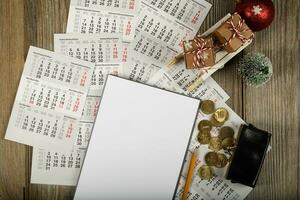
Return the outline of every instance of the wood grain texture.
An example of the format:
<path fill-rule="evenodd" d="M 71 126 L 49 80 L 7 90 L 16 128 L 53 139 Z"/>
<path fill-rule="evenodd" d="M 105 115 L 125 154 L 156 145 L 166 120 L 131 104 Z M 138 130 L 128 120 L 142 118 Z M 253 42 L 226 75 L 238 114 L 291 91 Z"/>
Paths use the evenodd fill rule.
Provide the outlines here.
<path fill-rule="evenodd" d="M 0 71 L 1 77 L 0 88 L 1 108 L 0 117 L 1 121 L 0 128 L 0 137 L 1 135 L 0 144 L 0 199 L 17 199 L 15 200 L 23 199 L 23 194 L 25 186 L 25 146 L 12 142 L 3 139 L 6 129 L 20 78 L 23 67 L 25 50 L 24 35 L 24 16 L 23 1 L 1 1 L 0 6 L 0 11 L 1 15 L 0 22 L 1 29 L 0 30 L 0 43 L 1 47 L 0 54 Z"/>
<path fill-rule="evenodd" d="M 299 10 L 300 6 L 298 0 L 291 0 L 283 2 L 278 0 L 274 0 L 276 11 L 276 17 L 271 27 L 264 31 L 257 33 L 253 44 L 227 64 L 226 67 L 214 74 L 213 78 L 220 84 L 231 97 L 227 103 L 241 116 L 247 121 L 269 131 L 273 134 L 272 141 L 272 149 L 267 157 L 257 186 L 246 199 L 300 199 L 300 193 L 300 114 L 300 91 L 299 26 Z M 0 96 L 1 100 L 0 125 L 0 200 L 20 199 L 41 200 L 67 200 L 72 199 L 74 192 L 74 187 L 39 185 L 30 184 L 31 158 L 32 148 L 26 146 L 7 141 L 3 139 L 21 74 L 28 47 L 32 45 L 53 50 L 53 34 L 65 32 L 69 5 L 69 0 L 0 0 L 1 23 L 0 42 L 1 47 L 0 52 Z M 268 56 L 273 63 L 274 75 L 271 81 L 261 88 L 252 88 L 244 85 L 237 73 L 236 68 L 242 55 L 249 52 L 261 52 Z M 214 5 L 199 32 L 203 32 L 226 14 L 234 9 L 235 1 L 209 0 Z"/>
<path fill-rule="evenodd" d="M 27 23 L 27 33 L 26 38 L 29 44 L 46 49 L 53 50 L 53 37 L 54 33 L 64 33 L 66 29 L 69 6 L 69 0 L 30 0 L 25 2 L 25 18 Z M 65 186 L 52 186 L 44 185 L 30 184 L 31 160 L 32 150 L 29 148 L 26 155 L 27 157 L 27 177 L 26 198 L 32 200 L 44 200 L 67 199 L 72 199 L 74 194 L 74 187 Z"/>
<path fill-rule="evenodd" d="M 288 1 L 287 3 L 276 3 L 276 19 L 270 28 L 257 34 L 254 44 L 245 51 L 252 52 L 261 52 L 270 58 L 273 64 L 274 75 L 268 84 L 260 88 L 256 89 L 249 87 L 245 87 L 243 103 L 245 107 L 244 114 L 246 120 L 256 125 L 260 128 L 267 130 L 272 133 L 272 139 L 271 144 L 273 148 L 268 155 L 262 171 L 262 175 L 259 180 L 259 185 L 249 197 L 249 199 L 258 199 L 262 194 L 267 199 L 297 199 L 300 197 L 299 192 L 299 144 L 300 137 L 299 132 L 299 104 L 299 44 L 299 1 Z"/>

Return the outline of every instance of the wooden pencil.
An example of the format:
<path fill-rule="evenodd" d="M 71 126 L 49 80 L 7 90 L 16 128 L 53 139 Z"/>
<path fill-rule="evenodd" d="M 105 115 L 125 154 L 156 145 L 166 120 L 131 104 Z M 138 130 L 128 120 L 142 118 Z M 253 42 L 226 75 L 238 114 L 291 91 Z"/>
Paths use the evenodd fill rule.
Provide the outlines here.
<path fill-rule="evenodd" d="M 186 180 L 183 193 L 182 196 L 182 200 L 187 200 L 188 193 L 190 188 L 190 184 L 191 185 L 194 172 L 195 166 L 196 166 L 197 156 L 197 152 L 196 152 L 198 148 L 197 146 L 192 154 L 192 156 L 190 162 L 188 171 Z"/>

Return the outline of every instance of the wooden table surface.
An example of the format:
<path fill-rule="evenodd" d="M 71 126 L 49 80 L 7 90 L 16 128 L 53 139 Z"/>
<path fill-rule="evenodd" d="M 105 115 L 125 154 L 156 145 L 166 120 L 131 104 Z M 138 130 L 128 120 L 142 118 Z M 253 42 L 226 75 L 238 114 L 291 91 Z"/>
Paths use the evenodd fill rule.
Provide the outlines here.
<path fill-rule="evenodd" d="M 272 148 L 265 161 L 257 186 L 247 199 L 300 199 L 300 137 L 299 102 L 300 98 L 299 33 L 300 29 L 299 18 L 299 0 L 293 0 L 283 1 L 275 0 L 276 17 L 271 27 L 257 34 L 253 44 L 227 64 L 225 68 L 216 73 L 212 76 L 225 90 L 231 97 L 227 103 L 246 121 L 254 124 L 258 127 L 266 130 L 272 133 Z M 74 192 L 74 187 L 35 185 L 30 184 L 31 158 L 32 148 L 27 146 L 4 140 L 5 133 L 29 45 L 32 45 L 53 50 L 53 33 L 65 33 L 69 6 L 69 0 L 0 0 L 0 24 L 1 28 L 0 35 L 0 43 L 1 47 L 0 54 L 0 96 L 1 100 L 0 125 L 0 200 L 16 199 L 17 200 L 28 199 L 45 200 L 72 199 Z M 259 88 L 252 88 L 244 85 L 236 71 L 237 61 L 247 52 L 262 52 L 270 58 L 273 64 L 274 75 L 269 83 Z M 210 2 L 214 5 L 199 32 L 204 31 L 229 12 L 234 10 L 235 0 L 215 0 Z"/>

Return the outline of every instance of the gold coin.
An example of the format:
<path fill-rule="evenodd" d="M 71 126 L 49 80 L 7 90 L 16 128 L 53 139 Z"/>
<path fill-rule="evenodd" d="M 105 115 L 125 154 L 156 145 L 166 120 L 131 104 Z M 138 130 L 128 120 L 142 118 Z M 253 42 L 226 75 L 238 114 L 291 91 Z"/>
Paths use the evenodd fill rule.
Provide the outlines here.
<path fill-rule="evenodd" d="M 209 100 L 205 100 L 201 102 L 200 106 L 200 110 L 205 114 L 211 114 L 213 113 L 215 109 L 215 105 L 213 101 Z"/>
<path fill-rule="evenodd" d="M 227 120 L 229 115 L 228 116 L 228 111 L 224 108 L 219 108 L 214 112 L 213 116 L 215 120 L 221 123 L 223 123 Z"/>
<path fill-rule="evenodd" d="M 234 131 L 231 127 L 227 126 L 225 126 L 221 128 L 219 132 L 219 138 L 222 140 L 228 137 L 233 137 L 234 135 Z"/>
<path fill-rule="evenodd" d="M 217 155 L 217 161 L 215 167 L 220 168 L 222 168 L 226 166 L 228 162 L 228 160 L 225 154 L 219 153 Z"/>
<path fill-rule="evenodd" d="M 210 138 L 211 138 L 210 132 L 199 132 L 198 136 L 198 140 L 200 144 L 208 144 L 210 142 Z"/>
<path fill-rule="evenodd" d="M 215 166 L 217 164 L 218 160 L 218 154 L 215 152 L 208 152 L 205 156 L 205 161 L 208 166 Z"/>
<path fill-rule="evenodd" d="M 198 130 L 202 132 L 210 132 L 212 128 L 212 125 L 210 121 L 208 120 L 201 120 L 198 124 Z"/>
<path fill-rule="evenodd" d="M 214 171 L 213 170 L 210 166 L 204 165 L 202 165 L 199 169 L 199 171 L 198 172 L 201 179 L 208 180 L 214 175 Z"/>
<path fill-rule="evenodd" d="M 211 137 L 209 144 L 209 149 L 216 151 L 217 151 L 221 150 L 222 146 L 222 141 L 217 137 Z"/>
<path fill-rule="evenodd" d="M 220 127 L 224 125 L 224 122 L 219 122 L 215 119 L 213 115 L 212 116 L 210 120 L 211 124 L 216 127 Z"/>
<path fill-rule="evenodd" d="M 226 149 L 226 148 L 234 146 L 234 142 L 235 144 L 234 139 L 233 137 L 228 137 L 223 140 L 222 141 L 221 146 L 222 144 L 222 148 Z"/>

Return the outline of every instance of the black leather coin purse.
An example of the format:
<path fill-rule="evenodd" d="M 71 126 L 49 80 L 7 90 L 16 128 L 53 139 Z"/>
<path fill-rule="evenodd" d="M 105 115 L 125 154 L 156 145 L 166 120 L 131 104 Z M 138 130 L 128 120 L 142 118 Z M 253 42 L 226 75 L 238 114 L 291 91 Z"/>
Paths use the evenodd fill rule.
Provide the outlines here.
<path fill-rule="evenodd" d="M 251 187 L 255 187 L 262 165 L 269 146 L 271 134 L 265 131 L 258 129 L 251 124 L 249 125 L 242 125 L 239 135 L 236 148 L 233 155 L 231 163 L 228 169 L 227 176 L 226 178 L 230 180 L 234 183 L 240 183 Z"/>

